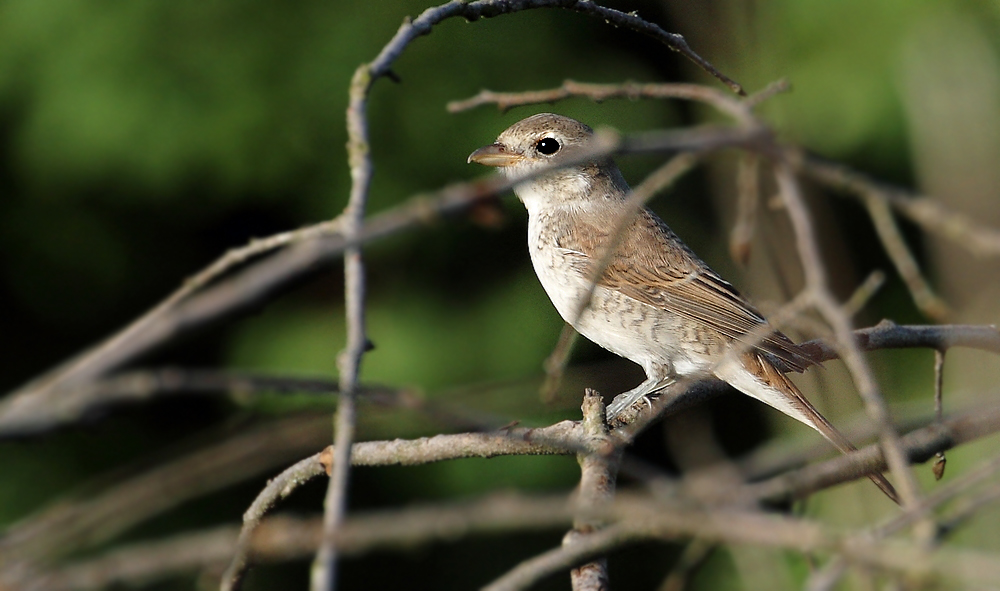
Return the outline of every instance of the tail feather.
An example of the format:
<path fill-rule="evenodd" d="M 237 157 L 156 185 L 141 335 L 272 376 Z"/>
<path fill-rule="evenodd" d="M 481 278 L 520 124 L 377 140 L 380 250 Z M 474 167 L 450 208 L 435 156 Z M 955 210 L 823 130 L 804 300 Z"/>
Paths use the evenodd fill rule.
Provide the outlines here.
<path fill-rule="evenodd" d="M 813 407 L 789 378 L 777 368 L 759 352 L 753 351 L 742 355 L 742 365 L 754 378 L 770 387 L 776 393 L 765 396 L 749 391 L 736 382 L 743 380 L 731 380 L 728 375 L 719 375 L 724 379 L 742 391 L 772 406 L 814 428 L 844 454 L 857 451 L 856 447 Z M 891 499 L 899 505 L 900 501 L 892 484 L 880 473 L 872 473 L 867 476 Z"/>

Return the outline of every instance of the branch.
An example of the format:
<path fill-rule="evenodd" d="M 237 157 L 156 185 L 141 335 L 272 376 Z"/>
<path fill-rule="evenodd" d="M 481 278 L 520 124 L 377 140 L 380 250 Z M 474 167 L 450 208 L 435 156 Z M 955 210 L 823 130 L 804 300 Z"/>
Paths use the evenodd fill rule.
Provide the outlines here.
<path fill-rule="evenodd" d="M 548 427 L 536 429 L 513 429 L 490 433 L 468 433 L 452 435 L 441 435 L 413 440 L 402 440 L 355 443 L 349 456 L 354 466 L 416 465 L 461 458 L 486 458 L 514 455 L 565 455 L 588 449 L 589 444 L 580 423 L 564 421 Z M 240 590 L 243 577 L 250 564 L 248 555 L 251 537 L 265 515 L 296 489 L 324 472 L 330 473 L 334 459 L 333 447 L 329 447 L 323 451 L 297 463 L 270 481 L 244 514 L 244 521 L 235 552 L 222 580 L 222 591 Z"/>
<path fill-rule="evenodd" d="M 788 159 L 796 171 L 827 186 L 863 197 L 871 197 L 885 201 L 899 212 L 924 229 L 949 239 L 978 257 L 991 257 L 1000 256 L 1000 231 L 976 222 L 964 214 L 953 211 L 932 197 L 917 195 L 879 183 L 848 167 L 799 153 Z"/>
<path fill-rule="evenodd" d="M 563 548 L 583 543 L 603 526 L 599 520 L 595 520 L 592 515 L 613 502 L 618 471 L 623 450 L 615 445 L 608 431 L 604 403 L 600 394 L 589 389 L 585 393 L 582 407 L 583 421 L 582 425 L 587 441 L 587 453 L 577 453 L 577 459 L 581 469 L 581 477 L 574 504 L 580 513 L 574 517 L 573 528 L 563 538 Z M 609 582 L 606 559 L 601 558 L 579 566 L 571 572 L 572 591 L 607 591 Z"/>
<path fill-rule="evenodd" d="M 882 452 L 877 445 L 870 445 L 850 454 L 840 456 L 773 477 L 765 481 L 746 485 L 736 496 L 742 499 L 781 501 L 791 498 L 803 498 L 815 492 L 835 485 L 854 480 L 868 473 L 885 470 L 888 465 Z M 914 431 L 900 438 L 900 451 L 908 462 L 921 463 L 944 451 L 1000 431 L 1000 405 L 995 401 L 978 403 L 975 409 Z M 906 508 L 907 511 L 917 511 L 925 499 Z"/>
<path fill-rule="evenodd" d="M 95 412 L 117 404 L 141 402 L 166 396 L 204 394 L 227 394 L 237 400 L 247 396 L 267 392 L 294 393 L 303 392 L 321 394 L 335 393 L 339 390 L 337 382 L 328 379 L 270 375 L 220 370 L 201 370 L 181 368 L 165 368 L 156 370 L 135 371 L 100 380 L 62 389 L 59 396 L 48 397 L 46 405 L 35 405 L 8 416 L 0 425 L 0 439 L 38 434 L 78 421 Z M 382 401 L 403 396 L 405 392 L 377 386 L 370 386 L 365 389 L 367 394 Z"/>
<path fill-rule="evenodd" d="M 920 546 L 863 540 L 864 546 L 856 547 L 853 536 L 843 542 L 812 546 L 795 532 L 827 531 L 817 524 L 791 519 L 790 534 L 785 520 L 758 522 L 748 530 L 741 519 L 771 519 L 756 513 L 737 512 L 733 527 L 718 526 L 719 521 L 730 523 L 732 511 L 706 511 L 683 504 L 671 504 L 633 493 L 621 493 L 611 505 L 591 516 L 614 523 L 626 520 L 632 524 L 621 539 L 623 543 L 640 539 L 672 539 L 688 537 L 725 543 L 761 543 L 803 551 L 822 550 L 835 553 L 845 550 L 849 562 L 908 573 L 927 572 L 952 576 L 960 580 L 980 581 L 984 577 L 1000 577 L 994 569 L 981 570 L 980 553 L 943 551 L 942 558 L 917 557 Z M 562 495 L 529 499 L 510 495 L 494 495 L 475 502 L 400 509 L 349 518 L 338 532 L 337 545 L 342 553 L 357 554 L 380 548 L 407 548 L 436 541 L 450 541 L 476 533 L 518 532 L 565 527 L 573 522 L 575 511 Z M 70 573 L 97 572 L 108 581 L 147 579 L 205 566 L 222 564 L 230 558 L 238 536 L 235 528 L 226 528 L 113 551 L 101 557 L 35 574 L 44 581 L 61 580 Z M 991 404 L 909 434 L 901 440 L 912 461 L 924 461 L 940 451 L 1000 430 L 1000 404 Z M 880 454 L 876 445 L 797 471 L 795 477 L 747 485 L 737 491 L 744 498 L 776 500 L 805 494 L 844 480 L 828 477 L 834 472 L 860 474 Z M 284 518 L 265 519 L 250 539 L 249 552 L 257 561 L 284 560 L 310 555 L 318 544 L 321 530 L 318 520 L 301 521 Z M 357 464 L 367 461 L 381 465 L 427 461 L 438 453 L 417 453 L 421 449 L 453 450 L 445 435 L 423 440 L 356 444 L 352 457 Z M 560 562 L 564 568 L 621 546 L 612 542 L 590 547 L 593 553 Z M 481 434 L 481 443 L 472 446 L 485 452 L 496 448 L 495 434 Z M 560 438 L 565 434 L 540 429 L 511 431 L 526 437 L 529 432 Z M 968 478 L 975 483 L 997 466 L 993 461 Z M 124 558 L 143 550 L 160 559 L 140 561 Z M 225 546 L 203 545 L 222 532 L 228 537 Z M 581 434 L 577 423 L 565 422 L 552 426 Z M 605 536 L 615 536 L 603 530 L 587 538 L 589 544 L 597 544 Z M 922 502 L 941 502 L 933 493 Z M 33 588 L 62 589 L 54 585 L 41 585 Z M 569 548 L 578 552 L 586 549 L 575 544 Z M 383 446 L 403 454 L 385 453 Z M 651 533 L 643 538 L 640 527 Z M 185 555 L 190 564 L 179 564 Z M 148 571 L 137 572 L 144 564 Z"/>
<path fill-rule="evenodd" d="M 553 103 L 573 97 L 586 97 L 598 103 L 615 98 L 627 98 L 633 100 L 639 98 L 653 98 L 658 99 L 675 98 L 698 101 L 708 104 L 729 115 L 739 122 L 746 122 L 752 117 L 747 100 L 742 101 L 734 98 L 713 88 L 687 83 L 643 83 L 627 82 L 623 84 L 594 84 L 565 80 L 560 87 L 554 89 L 520 92 L 504 93 L 484 89 L 474 96 L 467 99 L 449 102 L 446 108 L 451 113 L 457 113 L 485 105 L 496 104 L 501 113 L 515 107 L 544 103 Z"/>
<path fill-rule="evenodd" d="M 919 488 L 914 475 L 905 461 L 899 442 L 899 437 L 891 420 L 888 409 L 869 366 L 854 341 L 850 320 L 834 297 L 828 286 L 825 265 L 819 252 L 818 242 L 809 213 L 801 195 L 797 180 L 787 165 L 778 161 L 774 170 L 780 193 L 795 232 L 795 239 L 810 299 L 817 310 L 832 327 L 844 362 L 871 418 L 880 429 L 880 437 L 885 450 L 890 471 L 896 478 L 900 487 L 900 499 L 904 507 L 914 505 L 919 499 Z"/>
<path fill-rule="evenodd" d="M 255 427 L 221 442 L 190 453 L 115 484 L 83 500 L 65 500 L 8 528 L 0 539 L 0 571 L 17 560 L 36 561 L 53 559 L 77 549 L 90 547 L 108 540 L 133 527 L 184 503 L 264 473 L 303 455 L 306 450 L 316 449 L 329 429 L 328 418 L 312 416 L 284 419 Z"/>

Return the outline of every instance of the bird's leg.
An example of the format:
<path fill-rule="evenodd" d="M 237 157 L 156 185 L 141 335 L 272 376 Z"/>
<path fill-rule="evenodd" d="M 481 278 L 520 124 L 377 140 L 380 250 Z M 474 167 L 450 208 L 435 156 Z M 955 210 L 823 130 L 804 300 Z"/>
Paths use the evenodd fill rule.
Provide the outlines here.
<path fill-rule="evenodd" d="M 619 414 L 630 407 L 637 401 L 648 395 L 664 389 L 674 382 L 674 377 L 667 372 L 662 370 L 656 371 L 651 371 L 651 368 L 647 368 L 647 379 L 633 389 L 618 395 L 607 408 L 606 412 L 608 421 L 612 420 Z"/>

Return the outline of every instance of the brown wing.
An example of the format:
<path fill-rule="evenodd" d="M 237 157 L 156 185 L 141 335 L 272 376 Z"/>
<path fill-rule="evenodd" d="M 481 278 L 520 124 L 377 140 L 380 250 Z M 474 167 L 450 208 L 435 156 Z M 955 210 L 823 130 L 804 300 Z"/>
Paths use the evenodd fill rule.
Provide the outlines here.
<path fill-rule="evenodd" d="M 747 334 L 768 323 L 732 286 L 713 271 L 682 243 L 664 223 L 650 211 L 642 209 L 622 237 L 614 255 L 598 284 L 621 292 L 639 301 L 702 323 L 734 341 L 749 341 Z M 799 347 L 778 330 L 758 340 L 754 347 L 782 360 L 791 369 L 801 372 L 816 362 L 800 352 Z M 587 254 L 592 260 L 610 239 L 611 229 L 589 224 L 579 224 L 572 237 L 565 236 L 560 239 L 560 245 Z M 566 238 L 572 238 L 575 244 L 568 244 Z"/>

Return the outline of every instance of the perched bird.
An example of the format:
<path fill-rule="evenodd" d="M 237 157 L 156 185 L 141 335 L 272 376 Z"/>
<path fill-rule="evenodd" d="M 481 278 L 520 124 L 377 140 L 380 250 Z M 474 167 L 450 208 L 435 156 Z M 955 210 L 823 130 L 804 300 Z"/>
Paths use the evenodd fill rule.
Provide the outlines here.
<path fill-rule="evenodd" d="M 650 394 L 665 390 L 681 376 L 715 375 L 743 393 L 757 399 L 816 429 L 843 453 L 857 449 L 818 412 L 779 368 L 801 372 L 815 363 L 779 330 L 768 330 L 767 320 L 730 285 L 695 255 L 655 214 L 643 206 L 633 213 L 627 199 L 631 190 L 611 158 L 584 160 L 515 184 L 514 191 L 529 212 L 528 245 L 532 264 L 542 286 L 563 319 L 589 340 L 644 367 L 647 379 L 632 390 L 618 396 L 608 408 L 609 421 Z M 500 134 L 496 142 L 472 152 L 467 161 L 495 167 L 514 180 L 540 168 L 579 160 L 594 134 L 591 128 L 573 119 L 544 112 L 519 121 Z M 893 487 L 880 473 L 869 476 L 893 501 L 898 501 Z M 603 258 L 607 261 L 587 306 L 583 301 L 590 291 L 592 275 Z M 613 234 L 625 215 L 632 215 L 617 238 Z"/>

